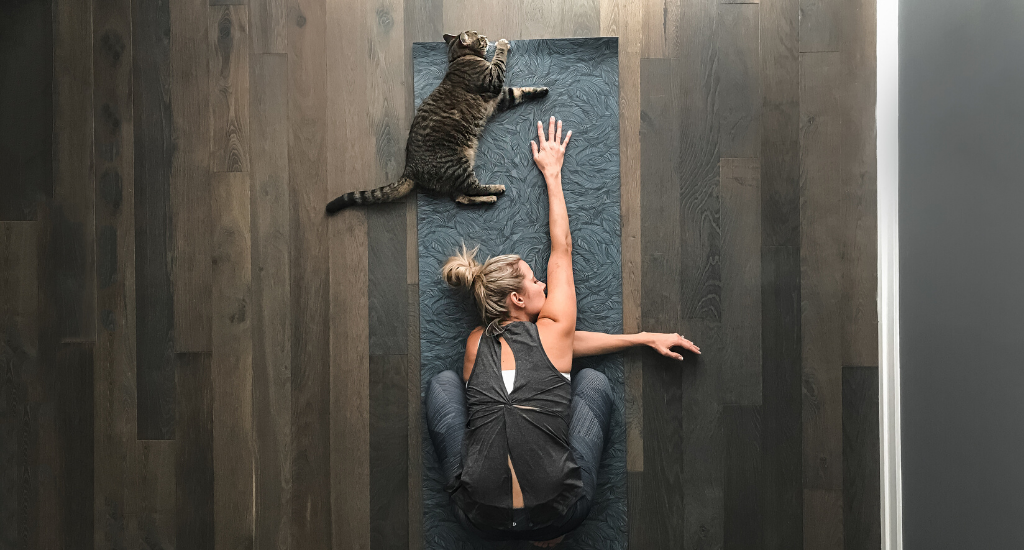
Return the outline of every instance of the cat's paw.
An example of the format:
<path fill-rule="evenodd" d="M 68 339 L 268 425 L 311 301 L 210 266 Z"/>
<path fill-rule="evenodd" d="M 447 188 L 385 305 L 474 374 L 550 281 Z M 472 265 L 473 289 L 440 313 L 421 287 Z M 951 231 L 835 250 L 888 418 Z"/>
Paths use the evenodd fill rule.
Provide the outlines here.
<path fill-rule="evenodd" d="M 496 43 L 496 47 L 499 48 L 503 48 L 507 50 L 511 49 L 510 48 L 510 43 L 507 39 L 501 38 L 503 39 L 499 39 Z"/>
<path fill-rule="evenodd" d="M 540 87 L 535 89 L 534 96 L 537 99 L 546 97 L 549 92 L 549 88 L 545 87 Z"/>

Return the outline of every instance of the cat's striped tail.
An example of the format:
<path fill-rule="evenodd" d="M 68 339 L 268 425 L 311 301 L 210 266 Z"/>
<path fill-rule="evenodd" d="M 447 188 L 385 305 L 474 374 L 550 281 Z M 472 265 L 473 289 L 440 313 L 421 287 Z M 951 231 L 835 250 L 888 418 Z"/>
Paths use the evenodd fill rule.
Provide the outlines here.
<path fill-rule="evenodd" d="M 403 197 L 413 190 L 415 185 L 414 181 L 407 177 L 402 177 L 398 181 L 376 189 L 345 193 L 328 203 L 326 207 L 327 214 L 333 214 L 349 206 L 381 203 L 394 201 Z"/>

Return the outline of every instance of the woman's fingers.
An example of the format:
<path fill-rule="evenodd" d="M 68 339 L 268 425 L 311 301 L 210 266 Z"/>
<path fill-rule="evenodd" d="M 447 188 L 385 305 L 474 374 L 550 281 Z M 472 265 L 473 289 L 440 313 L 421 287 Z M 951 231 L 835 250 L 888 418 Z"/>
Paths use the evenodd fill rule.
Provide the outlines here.
<path fill-rule="evenodd" d="M 557 122 L 557 126 L 556 143 L 561 144 L 562 144 L 562 122 L 563 121 L 559 120 Z"/>
<path fill-rule="evenodd" d="M 565 148 L 572 134 L 573 133 L 570 129 L 566 135 L 565 140 L 562 144 L 563 149 Z"/>
<path fill-rule="evenodd" d="M 537 122 L 538 138 L 538 142 L 542 144 L 545 140 L 545 138 L 543 132 L 541 120 Z"/>
<path fill-rule="evenodd" d="M 555 117 L 551 116 L 549 120 L 548 141 L 553 141 L 555 133 Z"/>
<path fill-rule="evenodd" d="M 536 142 L 532 140 L 531 141 L 531 147 L 534 158 L 536 158 L 539 153 L 538 147 Z"/>

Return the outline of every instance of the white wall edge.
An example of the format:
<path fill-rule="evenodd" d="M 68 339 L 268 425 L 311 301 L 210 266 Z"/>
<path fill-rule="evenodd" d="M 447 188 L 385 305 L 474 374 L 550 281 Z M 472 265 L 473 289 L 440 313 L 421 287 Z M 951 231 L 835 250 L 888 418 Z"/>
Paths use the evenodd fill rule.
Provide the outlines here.
<path fill-rule="evenodd" d="M 886 550 L 903 550 L 902 512 L 899 323 L 899 256 L 898 209 L 899 149 L 898 136 L 899 0 L 877 0 L 877 37 L 876 44 L 877 76 L 876 118 L 877 140 L 878 286 L 878 311 L 880 383 L 880 470 L 882 548 Z"/>

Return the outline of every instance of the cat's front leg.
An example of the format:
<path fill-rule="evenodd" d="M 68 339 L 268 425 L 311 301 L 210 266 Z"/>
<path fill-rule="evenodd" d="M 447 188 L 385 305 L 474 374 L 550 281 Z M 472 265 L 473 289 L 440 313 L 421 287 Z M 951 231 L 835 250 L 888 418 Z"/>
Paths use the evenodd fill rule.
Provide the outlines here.
<path fill-rule="evenodd" d="M 496 49 L 484 80 L 484 88 L 491 93 L 499 94 L 504 86 L 506 70 L 506 64 L 507 56 L 510 46 L 508 40 L 504 39 L 500 39 L 496 44 Z"/>

